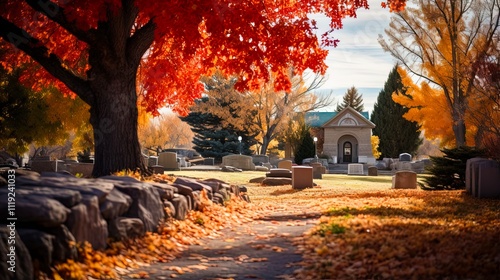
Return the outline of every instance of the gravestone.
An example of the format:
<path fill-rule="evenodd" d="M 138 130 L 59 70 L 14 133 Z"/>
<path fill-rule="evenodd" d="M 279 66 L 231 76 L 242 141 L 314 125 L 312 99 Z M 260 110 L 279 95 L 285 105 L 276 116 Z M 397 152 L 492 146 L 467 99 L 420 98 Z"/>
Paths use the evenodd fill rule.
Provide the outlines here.
<path fill-rule="evenodd" d="M 386 167 L 387 171 L 388 170 L 392 169 L 394 162 L 395 161 L 391 158 L 383 158 L 383 162 L 385 163 Z"/>
<path fill-rule="evenodd" d="M 251 156 L 241 155 L 228 155 L 223 157 L 222 158 L 222 165 L 225 166 L 230 166 L 244 170 L 255 170 L 255 166 L 253 162 L 252 163 L 252 158 Z"/>
<path fill-rule="evenodd" d="M 397 189 L 417 189 L 417 176 L 416 172 L 410 171 L 399 171 L 393 176 L 392 181 L 392 188 Z"/>
<path fill-rule="evenodd" d="M 484 162 L 480 163 L 479 167 L 478 192 L 478 198 L 500 198 L 500 168 L 498 164 L 494 161 L 490 161 L 488 162 Z"/>
<path fill-rule="evenodd" d="M 328 160 L 329 159 L 320 158 L 322 159 L 319 159 L 322 164 L 325 168 L 328 167 L 328 163 L 329 165 Z"/>
<path fill-rule="evenodd" d="M 313 168 L 308 166 L 293 166 L 292 169 L 292 187 L 293 189 L 297 189 L 312 188 L 313 186 Z"/>
<path fill-rule="evenodd" d="M 384 161 L 378 161 L 376 164 L 376 166 L 377 168 L 382 170 L 387 169 L 387 163 Z"/>
<path fill-rule="evenodd" d="M 472 188 L 473 184 L 472 175 L 472 167 L 474 162 L 486 160 L 483 158 L 475 157 L 477 158 L 472 158 L 467 160 L 466 165 L 465 178 L 466 188 L 466 192 L 470 194 L 472 194 Z"/>
<path fill-rule="evenodd" d="M 409 161 L 398 161 L 394 164 L 396 165 L 396 170 L 401 171 L 407 170 L 408 171 L 413 171 L 412 167 L 412 163 Z"/>
<path fill-rule="evenodd" d="M 368 163 L 368 157 L 366 156 L 358 156 L 358 162 L 361 163 Z"/>
<path fill-rule="evenodd" d="M 263 163 L 263 166 L 268 168 L 269 170 L 273 168 L 273 166 L 269 163 Z"/>
<path fill-rule="evenodd" d="M 363 164 L 348 164 L 348 175 L 363 175 L 364 173 L 364 171 Z"/>
<path fill-rule="evenodd" d="M 159 165 L 163 166 L 165 170 L 177 170 L 179 169 L 179 165 L 177 161 L 177 154 L 173 152 L 163 152 L 158 154 L 158 165 Z"/>
<path fill-rule="evenodd" d="M 378 168 L 375 166 L 371 166 L 369 167 L 368 168 L 368 175 L 371 176 L 378 176 Z"/>
<path fill-rule="evenodd" d="M 279 177 L 266 177 L 262 180 L 261 184 L 267 186 L 273 186 L 290 185 L 292 184 L 292 180 L 291 178 Z"/>
<path fill-rule="evenodd" d="M 203 161 L 203 165 L 214 165 L 214 158 L 204 158 Z"/>
<path fill-rule="evenodd" d="M 257 165 L 256 167 L 255 165 L 255 170 L 258 171 L 269 171 L 269 168 L 265 166 Z"/>
<path fill-rule="evenodd" d="M 416 161 L 411 163 L 411 170 L 416 172 L 419 173 L 423 173 L 425 170 L 425 165 L 423 161 Z"/>
<path fill-rule="evenodd" d="M 402 162 L 411 162 L 412 158 L 410 154 L 406 153 L 401 153 L 399 156 L 399 161 Z"/>
<path fill-rule="evenodd" d="M 495 161 L 481 158 L 472 158 L 467 161 L 466 166 L 466 190 L 471 193 L 474 197 L 485 198 L 496 197 L 500 197 L 500 168 L 499 164 Z"/>
<path fill-rule="evenodd" d="M 164 174 L 164 167 L 160 165 L 154 165 L 149 168 L 152 170 L 153 174 Z"/>
<path fill-rule="evenodd" d="M 148 166 L 153 166 L 158 165 L 158 156 L 149 156 L 148 161 Z"/>
<path fill-rule="evenodd" d="M 317 162 L 319 163 L 310 163 L 310 165 L 313 169 L 313 179 L 322 179 L 323 170 L 324 168 L 321 163 Z"/>
<path fill-rule="evenodd" d="M 262 165 L 262 167 L 265 163 L 269 163 L 269 157 L 266 155 L 253 155 L 252 158 L 253 163 L 256 165 Z"/>
<path fill-rule="evenodd" d="M 269 172 L 266 173 L 266 177 L 277 177 L 292 178 L 292 173 L 290 170 L 286 169 L 278 168 L 274 168 L 276 169 L 270 169 Z"/>
<path fill-rule="evenodd" d="M 94 163 L 73 163 L 69 165 L 69 172 L 74 175 L 76 176 L 77 174 L 84 178 L 90 178 L 92 174 Z"/>
<path fill-rule="evenodd" d="M 39 173 L 46 172 L 54 172 L 67 171 L 67 168 L 64 161 L 62 160 L 46 160 L 44 159 L 48 157 L 40 157 L 33 159 L 31 163 L 31 170 L 32 170 Z"/>
<path fill-rule="evenodd" d="M 292 169 L 292 161 L 290 160 L 283 160 L 279 162 L 278 163 L 278 168 L 283 169 L 293 170 Z"/>
<path fill-rule="evenodd" d="M 190 162 L 186 159 L 188 158 L 184 156 L 181 156 L 177 157 L 177 158 L 179 166 L 180 167 L 189 167 L 191 166 Z"/>

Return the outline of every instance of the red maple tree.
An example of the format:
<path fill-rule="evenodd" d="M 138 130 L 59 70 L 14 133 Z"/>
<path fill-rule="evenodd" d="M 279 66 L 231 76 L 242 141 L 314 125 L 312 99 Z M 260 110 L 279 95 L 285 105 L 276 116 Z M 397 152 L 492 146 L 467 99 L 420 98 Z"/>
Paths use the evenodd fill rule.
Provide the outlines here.
<path fill-rule="evenodd" d="M 292 67 L 298 76 L 307 68 L 324 74 L 327 51 L 321 47 L 338 43 L 327 31 L 319 42 L 314 31 L 315 23 L 308 17 L 312 13 L 324 13 L 330 18 L 332 30 L 342 28 L 342 18 L 355 16 L 357 8 L 368 7 L 367 0 L 279 0 L 259 0 L 237 1 L 226 0 L 154 1 L 122 0 L 3 0 L 0 15 L 0 46 L 3 66 L 9 70 L 22 64 L 27 70 L 22 81 L 36 89 L 51 84 L 68 94 L 75 94 L 90 105 L 90 122 L 94 129 L 95 151 L 94 176 L 106 175 L 119 170 L 145 170 L 137 135 L 138 95 L 143 95 L 142 102 L 151 113 L 167 104 L 181 113 L 204 91 L 199 77 L 219 69 L 228 74 L 239 74 L 238 88 L 257 88 L 273 72 L 277 78 L 276 89 L 289 89 L 290 83 L 286 72 Z M 393 10 L 401 10 L 407 0 L 388 0 L 383 3 Z"/>

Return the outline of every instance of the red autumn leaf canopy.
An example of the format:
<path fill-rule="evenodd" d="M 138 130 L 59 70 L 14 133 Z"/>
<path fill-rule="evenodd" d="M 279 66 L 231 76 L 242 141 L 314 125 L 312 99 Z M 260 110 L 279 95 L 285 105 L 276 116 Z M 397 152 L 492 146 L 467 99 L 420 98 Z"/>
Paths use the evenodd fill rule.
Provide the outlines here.
<path fill-rule="evenodd" d="M 92 64 L 88 61 L 90 44 L 115 44 L 112 49 L 118 54 L 122 52 L 131 52 L 136 48 L 145 48 L 136 39 L 154 28 L 154 38 L 142 38 L 142 44 L 148 44 L 137 70 L 136 87 L 149 111 L 154 112 L 167 103 L 181 111 L 202 93 L 203 88 L 199 81 L 200 75 L 208 74 L 217 68 L 229 74 L 240 74 L 239 88 L 254 88 L 269 77 L 269 72 L 275 72 L 278 78 L 276 89 L 289 89 L 290 83 L 287 77 L 288 69 L 293 68 L 296 73 L 301 73 L 308 68 L 323 74 L 326 68 L 325 61 L 327 53 L 321 46 L 337 44 L 327 32 L 319 43 L 314 30 L 314 22 L 307 16 L 313 13 L 324 13 L 332 19 L 331 30 L 342 27 L 342 17 L 355 16 L 357 8 L 368 7 L 367 0 L 300 1 L 250 0 L 246 1 L 202 0 L 178 1 L 76 0 L 44 1 L 26 0 L 6 0 L 0 13 L 1 26 L 12 24 L 23 30 L 23 37 L 19 33 L 6 31 L 1 34 L 4 40 L 0 42 L 3 67 L 10 69 L 22 65 L 27 66 L 24 82 L 35 88 L 49 84 L 54 84 L 66 93 L 74 92 L 72 83 L 53 74 L 53 69 L 41 60 L 57 60 L 67 75 L 73 75 L 80 80 L 87 82 Z M 113 25 L 107 41 L 94 35 L 95 30 L 106 24 Z M 393 0 L 381 4 L 389 6 L 391 10 L 401 10 L 404 6 L 405 0 Z M 34 55 L 20 47 L 24 43 L 37 48 Z M 32 62 L 31 57 L 43 65 L 47 72 Z M 124 44 L 116 44 L 116 38 L 128 41 Z M 12 43 L 23 51 L 12 48 Z M 90 99 L 81 96 L 86 102 Z"/>
<path fill-rule="evenodd" d="M 244 0 L 137 1 L 133 0 L 4 0 L 0 14 L 0 53 L 2 65 L 8 69 L 22 65 L 27 72 L 22 81 L 35 88 L 52 84 L 67 94 L 74 93 L 90 106 L 90 122 L 93 128 L 95 162 L 92 176 L 97 177 L 122 170 L 140 170 L 147 172 L 137 135 L 138 101 L 142 102 L 149 112 L 157 113 L 158 108 L 169 105 L 182 114 L 204 90 L 199 80 L 202 75 L 211 73 L 217 69 L 226 74 L 235 74 L 240 77 L 237 87 L 241 89 L 257 87 L 274 73 L 276 90 L 291 88 L 287 73 L 291 69 L 298 75 L 308 68 L 322 74 L 326 68 L 324 61 L 328 52 L 321 47 L 337 43 L 327 31 L 319 42 L 316 36 L 314 22 L 308 18 L 311 13 L 322 13 L 331 17 L 331 29 L 342 28 L 342 18 L 355 15 L 358 8 L 367 6 L 367 0 L 300 0 Z M 386 0 L 392 9 L 404 4 L 405 0 Z"/>

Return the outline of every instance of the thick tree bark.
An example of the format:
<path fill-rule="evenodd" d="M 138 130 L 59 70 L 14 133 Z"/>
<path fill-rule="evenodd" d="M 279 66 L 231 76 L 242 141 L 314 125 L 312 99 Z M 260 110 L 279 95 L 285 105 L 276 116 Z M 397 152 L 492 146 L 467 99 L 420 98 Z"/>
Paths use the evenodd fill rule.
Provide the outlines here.
<path fill-rule="evenodd" d="M 91 106 L 91 117 L 90 121 L 94 131 L 95 151 L 95 163 L 92 176 L 97 177 L 110 174 L 114 172 L 125 170 L 134 170 L 147 171 L 143 161 L 137 132 L 138 118 L 137 99 L 135 87 L 135 79 L 130 75 L 134 76 L 135 72 L 129 74 L 116 68 L 116 72 L 109 76 L 109 73 L 97 76 L 100 77 L 91 83 L 92 90 L 95 94 L 95 101 Z"/>
<path fill-rule="evenodd" d="M 138 116 L 136 86 L 136 74 L 142 57 L 153 42 L 155 25 L 152 19 L 139 28 L 133 26 L 139 12 L 135 5 L 133 0 L 122 0 L 122 7 L 118 10 L 109 11 L 107 20 L 99 23 L 97 28 L 88 30 L 80 29 L 75 22 L 66 18 L 63 7 L 58 6 L 57 2 L 45 1 L 25 0 L 36 11 L 43 14 L 66 30 L 78 39 L 88 44 L 89 64 L 90 68 L 87 73 L 87 77 L 80 77 L 66 67 L 58 56 L 50 51 L 45 45 L 20 27 L 3 17 L 0 17 L 0 37 L 10 43 L 30 56 L 47 70 L 51 74 L 61 81 L 91 107 L 91 117 L 90 122 L 93 127 L 95 143 L 95 163 L 92 175 L 96 177 L 123 170 L 137 170 L 146 171 L 141 152 L 137 132 L 137 120 Z"/>
<path fill-rule="evenodd" d="M 101 23 L 95 33 L 101 43 L 90 45 L 89 51 L 89 63 L 91 67 L 88 73 L 90 87 L 94 97 L 93 102 L 89 104 L 91 113 L 90 122 L 93 128 L 94 136 L 94 144 L 95 162 L 92 176 L 97 177 L 124 170 L 133 171 L 148 172 L 143 160 L 137 132 L 138 120 L 136 81 L 137 71 L 142 55 L 152 43 L 154 26 L 150 22 L 137 31 L 132 37 L 128 37 L 130 25 L 137 14 L 126 5 L 123 10 L 110 18 L 108 22 Z"/>

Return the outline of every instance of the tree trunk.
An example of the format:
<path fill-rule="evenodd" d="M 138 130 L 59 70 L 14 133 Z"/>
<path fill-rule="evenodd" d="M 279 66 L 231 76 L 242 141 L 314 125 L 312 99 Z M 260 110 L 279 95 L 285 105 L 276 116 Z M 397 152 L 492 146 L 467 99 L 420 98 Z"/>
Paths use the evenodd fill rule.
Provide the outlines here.
<path fill-rule="evenodd" d="M 137 98 L 135 86 L 135 71 L 132 69 L 122 69 L 118 68 L 112 73 L 101 73 L 92 83 L 92 89 L 94 93 L 94 101 L 91 105 L 91 115 L 90 122 L 93 127 L 95 146 L 95 153 L 94 166 L 92 176 L 97 177 L 112 174 L 112 173 L 125 170 L 134 171 L 138 170 L 142 172 L 146 171 L 146 167 L 143 161 L 137 132 L 138 120 Z"/>
<path fill-rule="evenodd" d="M 262 143 L 260 150 L 260 154 L 262 155 L 266 155 L 270 140 L 269 140 L 267 136 L 264 136 L 262 140 L 263 140 Z"/>
<path fill-rule="evenodd" d="M 466 128 L 465 121 L 463 117 L 464 113 L 465 115 L 465 110 L 461 110 L 457 108 L 454 108 L 453 117 L 453 123 L 452 127 L 455 137 L 456 143 L 456 147 L 461 147 L 466 145 Z"/>

